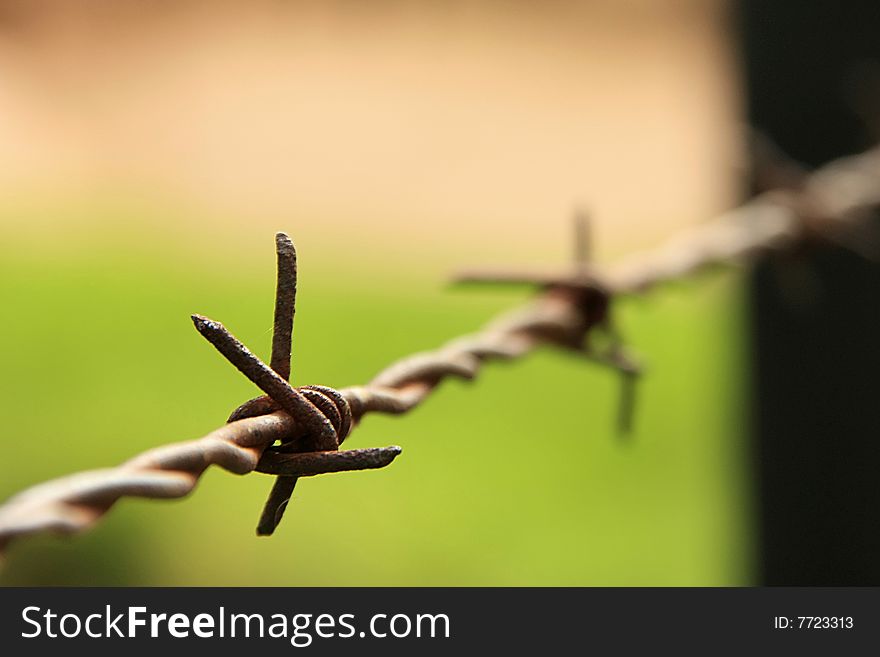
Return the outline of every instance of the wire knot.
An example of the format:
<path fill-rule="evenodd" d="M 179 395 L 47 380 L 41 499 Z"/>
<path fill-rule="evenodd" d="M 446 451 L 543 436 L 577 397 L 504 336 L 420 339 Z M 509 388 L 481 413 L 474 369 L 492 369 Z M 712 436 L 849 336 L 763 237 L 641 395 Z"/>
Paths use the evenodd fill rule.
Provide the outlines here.
<path fill-rule="evenodd" d="M 321 415 L 324 421 L 320 423 L 321 430 L 316 434 L 309 431 L 306 423 L 297 423 L 293 433 L 279 445 L 268 448 L 280 452 L 329 451 L 336 450 L 350 433 L 354 424 L 351 406 L 347 399 L 337 390 L 328 386 L 314 385 L 307 385 L 293 388 L 303 396 L 315 414 Z M 262 395 L 246 402 L 235 409 L 228 418 L 228 422 L 274 413 L 283 409 L 280 404 L 267 395 Z M 293 415 L 294 420 L 303 420 Z"/>
<path fill-rule="evenodd" d="M 272 534 L 280 521 L 299 477 L 328 473 L 382 468 L 390 464 L 402 450 L 395 446 L 340 451 L 339 447 L 363 413 L 363 401 L 352 396 L 351 401 L 341 392 L 329 387 L 313 385 L 294 387 L 290 384 L 291 366 L 291 346 L 295 305 L 297 271 L 295 247 L 289 237 L 280 232 L 276 236 L 278 271 L 271 361 L 268 365 L 253 353 L 220 323 L 200 315 L 193 315 L 192 319 L 198 332 L 232 364 L 263 391 L 264 395 L 248 401 L 235 409 L 228 419 L 228 423 L 282 412 L 293 420 L 289 429 L 279 432 L 274 443 L 263 446 L 255 471 L 276 475 L 275 483 L 263 510 L 257 529 L 259 536 Z"/>

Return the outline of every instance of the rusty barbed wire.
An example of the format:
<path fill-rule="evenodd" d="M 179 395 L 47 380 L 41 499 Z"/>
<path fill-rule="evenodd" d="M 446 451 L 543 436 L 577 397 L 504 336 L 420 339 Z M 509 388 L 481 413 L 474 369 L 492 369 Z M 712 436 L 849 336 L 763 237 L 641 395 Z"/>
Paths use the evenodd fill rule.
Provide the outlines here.
<path fill-rule="evenodd" d="M 122 497 L 179 498 L 191 493 L 203 471 L 213 464 L 235 474 L 261 472 L 278 477 L 258 525 L 258 533 L 270 535 L 278 524 L 298 478 L 322 474 L 387 467 L 401 452 L 401 447 L 342 450 L 338 448 L 367 412 L 402 414 L 417 406 L 447 377 L 474 379 L 485 362 L 520 358 L 542 344 L 563 348 L 619 369 L 625 381 L 632 382 L 639 368 L 624 352 L 610 318 L 611 300 L 618 295 L 637 293 L 715 265 L 747 260 L 759 253 L 819 239 L 834 241 L 869 257 L 877 258 L 876 235 L 855 232 L 880 205 L 880 147 L 861 154 L 835 161 L 804 177 L 797 188 L 768 192 L 709 223 L 681 233 L 659 248 L 634 255 L 612 268 L 601 270 L 588 258 L 589 238 L 584 220 L 578 221 L 574 267 L 561 272 L 530 272 L 522 270 L 461 273 L 456 281 L 530 284 L 542 290 L 530 304 L 494 320 L 477 333 L 452 340 L 436 350 L 407 357 L 389 366 L 366 385 L 338 389 L 321 386 L 290 386 L 289 378 L 296 286 L 296 253 L 287 235 L 277 234 L 278 274 L 271 366 L 266 365 L 217 322 L 195 314 L 192 319 L 198 331 L 266 394 L 237 407 L 224 426 L 199 439 L 154 448 L 114 468 L 79 473 L 36 486 L 12 497 L 0 509 L 0 554 L 14 538 L 42 532 L 71 533 L 89 528 Z M 596 327 L 611 335 L 611 348 L 597 352 L 587 340 Z M 631 392 L 623 398 L 622 409 L 631 403 Z"/>

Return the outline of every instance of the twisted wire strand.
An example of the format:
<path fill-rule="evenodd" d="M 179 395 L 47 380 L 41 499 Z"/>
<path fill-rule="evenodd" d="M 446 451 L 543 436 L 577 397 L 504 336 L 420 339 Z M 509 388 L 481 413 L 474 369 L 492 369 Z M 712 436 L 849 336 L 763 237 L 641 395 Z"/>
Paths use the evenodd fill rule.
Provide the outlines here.
<path fill-rule="evenodd" d="M 641 292 L 665 282 L 685 277 L 712 265 L 742 261 L 766 250 L 782 248 L 802 238 L 806 232 L 814 231 L 819 237 L 837 241 L 880 205 L 880 146 L 860 154 L 836 160 L 806 176 L 799 189 L 770 191 L 710 222 L 679 233 L 659 248 L 646 252 L 632 254 L 609 272 L 606 284 L 617 293 Z M 850 242 L 844 244 L 850 248 L 858 246 Z M 878 254 L 873 252 L 867 254 L 876 259 Z"/>
<path fill-rule="evenodd" d="M 76 533 L 92 527 L 122 497 L 165 499 L 185 497 L 194 489 L 203 471 L 213 464 L 240 476 L 253 471 L 292 476 L 307 476 L 339 471 L 385 467 L 401 452 L 400 447 L 291 454 L 265 450 L 278 441 L 294 446 L 303 432 L 302 422 L 280 409 L 272 399 L 263 396 L 245 404 L 233 413 L 231 422 L 201 438 L 150 449 L 115 468 L 88 471 L 64 477 L 30 488 L 9 499 L 0 509 L 0 553 L 15 538 L 43 532 Z M 357 421 L 370 412 L 401 414 L 418 405 L 445 376 L 474 378 L 483 360 L 494 358 L 507 359 L 523 356 L 544 341 L 576 340 L 586 321 L 571 300 L 571 294 L 545 294 L 529 307 L 511 313 L 489 324 L 482 332 L 454 340 L 438 351 L 408 357 L 386 368 L 367 386 L 346 388 L 338 391 L 321 386 L 305 386 L 298 389 L 302 394 L 311 389 L 349 407 L 329 412 L 326 404 L 312 407 L 340 427 L 343 439 Z"/>
<path fill-rule="evenodd" d="M 591 330 L 605 322 L 609 296 L 642 291 L 658 284 L 690 275 L 707 266 L 746 259 L 764 250 L 788 245 L 804 237 L 807 228 L 831 240 L 880 205 L 880 148 L 863 154 L 838 160 L 807 176 L 800 190 L 766 194 L 711 222 L 677 236 L 661 247 L 631 257 L 604 273 L 582 263 L 574 275 L 544 276 L 517 272 L 480 277 L 476 280 L 515 280 L 541 285 L 545 290 L 530 304 L 494 320 L 478 333 L 458 338 L 434 351 L 413 355 L 389 366 L 366 385 L 339 389 L 306 386 L 290 397 L 291 403 L 309 407 L 305 413 L 283 411 L 273 399 L 257 398 L 234 411 L 229 423 L 199 439 L 152 449 L 114 468 L 82 472 L 33 487 L 10 498 L 0 509 L 0 555 L 13 539 L 42 532 L 73 533 L 92 527 L 122 496 L 163 499 L 184 497 L 194 489 L 202 472 L 213 464 L 238 475 L 256 471 L 293 477 L 386 466 L 401 452 L 398 447 L 288 454 L 270 447 L 278 441 L 294 446 L 308 424 L 332 424 L 342 441 L 367 412 L 404 414 L 420 403 L 447 377 L 474 379 L 485 361 L 518 359 L 544 343 L 578 351 Z M 267 375 L 270 386 L 278 383 Z"/>
<path fill-rule="evenodd" d="M 483 363 L 493 360 L 510 360 L 524 356 L 540 345 L 546 343 L 575 348 L 582 343 L 588 331 L 605 317 L 587 315 L 587 309 L 579 303 L 578 294 L 571 290 L 557 289 L 542 294 L 532 304 L 502 316 L 490 323 L 481 331 L 472 335 L 460 337 L 433 351 L 416 354 L 394 363 L 381 372 L 366 386 L 350 387 L 339 390 L 349 403 L 356 418 L 368 412 L 399 414 L 406 413 L 423 401 L 441 381 L 448 377 L 471 380 L 476 377 Z"/>
<path fill-rule="evenodd" d="M 277 413 L 249 418 L 225 425 L 198 439 L 150 449 L 115 468 L 85 471 L 35 486 L 12 497 L 0 509 L 0 553 L 15 538 L 40 532 L 73 533 L 89 528 L 122 497 L 135 497 L 165 499 L 185 497 L 194 489 L 201 474 L 212 464 L 236 474 L 245 474 L 254 470 L 265 447 L 280 437 L 293 432 L 297 421 L 285 413 Z"/>

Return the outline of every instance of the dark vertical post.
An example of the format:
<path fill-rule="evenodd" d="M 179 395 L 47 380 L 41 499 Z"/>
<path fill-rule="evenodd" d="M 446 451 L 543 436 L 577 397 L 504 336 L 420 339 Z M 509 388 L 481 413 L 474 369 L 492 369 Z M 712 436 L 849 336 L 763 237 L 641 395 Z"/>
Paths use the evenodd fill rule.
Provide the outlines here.
<path fill-rule="evenodd" d="M 760 582 L 769 585 L 880 585 L 880 266 L 844 249 L 828 245 L 759 264 L 750 278 L 754 457 L 758 508 Z M 880 7 L 875 0 L 862 0 L 840 3 L 815 0 L 743 0 L 739 3 L 749 120 L 795 158 L 811 166 L 870 146 L 871 133 L 855 105 L 873 92 L 871 79 L 859 79 L 873 64 L 880 68 Z"/>

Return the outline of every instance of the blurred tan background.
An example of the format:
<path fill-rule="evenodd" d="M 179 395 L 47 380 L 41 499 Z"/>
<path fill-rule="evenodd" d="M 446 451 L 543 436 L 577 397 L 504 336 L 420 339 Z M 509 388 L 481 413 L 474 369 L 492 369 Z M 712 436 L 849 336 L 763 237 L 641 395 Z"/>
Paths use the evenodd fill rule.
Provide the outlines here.
<path fill-rule="evenodd" d="M 551 227 L 561 232 L 574 205 L 585 205 L 597 220 L 600 247 L 612 253 L 651 243 L 677 226 L 703 219 L 733 203 L 738 101 L 723 2 L 702 0 L 612 0 L 540 2 L 232 2 L 58 1 L 3 2 L 0 19 L 0 196 L 6 203 L 56 201 L 88 203 L 102 197 L 130 197 L 151 204 L 191 204 L 190 219 L 209 215 L 214 232 L 242 237 L 241 217 L 258 234 L 296 220 L 298 231 L 340 232 L 399 231 L 414 244 L 456 245 L 468 234 L 492 235 L 496 249 L 523 249 Z M 36 231 L 65 219 L 48 212 L 15 228 Z"/>

